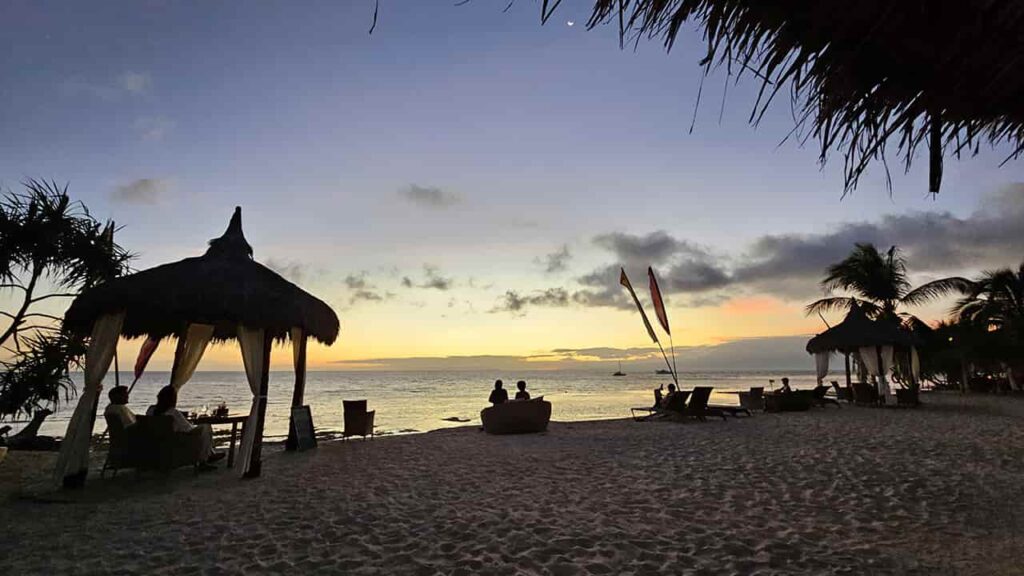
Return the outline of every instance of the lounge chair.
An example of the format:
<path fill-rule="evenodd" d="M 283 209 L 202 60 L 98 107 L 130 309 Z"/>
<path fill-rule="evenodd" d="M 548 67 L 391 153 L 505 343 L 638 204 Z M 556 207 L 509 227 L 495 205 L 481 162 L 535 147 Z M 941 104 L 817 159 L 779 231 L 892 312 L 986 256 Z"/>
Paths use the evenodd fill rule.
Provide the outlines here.
<path fill-rule="evenodd" d="M 132 467 L 138 471 L 149 470 L 157 470 L 167 472 L 177 468 L 190 465 L 197 471 L 203 462 L 203 441 L 200 427 L 188 433 L 175 432 L 171 416 L 140 416 L 136 416 L 136 423 L 124 428 L 120 419 L 115 416 L 106 416 L 110 442 L 107 458 L 101 471 L 102 478 L 108 469 L 113 470 L 115 477 L 118 470 Z"/>
<path fill-rule="evenodd" d="M 748 392 L 741 392 L 738 394 L 740 406 L 744 407 L 749 411 L 757 410 L 762 411 L 764 410 L 764 387 L 751 387 Z"/>
<path fill-rule="evenodd" d="M 873 384 L 865 383 L 853 383 L 853 394 L 854 402 L 859 405 L 863 405 L 874 406 L 879 404 L 879 399 L 877 389 Z"/>
<path fill-rule="evenodd" d="M 764 396 L 766 412 L 776 412 L 805 411 L 810 409 L 814 402 L 813 396 L 813 392 L 809 390 L 795 390 L 790 392 L 768 394 Z"/>
<path fill-rule="evenodd" d="M 697 419 L 701 421 L 706 421 L 706 416 L 719 416 L 725 421 L 726 415 L 720 408 L 708 406 L 708 402 L 713 389 L 712 387 L 694 387 L 684 413 L 684 416 Z"/>
<path fill-rule="evenodd" d="M 483 428 L 488 434 L 515 434 L 544 432 L 547 428 L 551 414 L 551 404 L 541 397 L 529 400 L 512 401 L 494 405 L 483 410 L 480 415 Z"/>
<path fill-rule="evenodd" d="M 372 438 L 374 434 L 374 423 L 375 411 L 367 411 L 367 400 L 357 400 L 351 401 L 343 400 L 343 406 L 344 428 L 342 434 L 343 439 L 352 436 L 361 436 L 365 439 L 368 434 Z"/>
<path fill-rule="evenodd" d="M 686 401 L 690 394 L 690 391 L 677 391 L 669 399 L 668 405 L 656 407 L 642 407 L 630 408 L 634 421 L 642 421 L 661 416 L 666 416 L 674 414 L 681 414 L 685 411 L 686 405 Z M 647 411 L 646 415 L 639 414 Z"/>
<path fill-rule="evenodd" d="M 853 392 L 852 385 L 848 385 L 848 386 L 844 388 L 839 386 L 838 382 L 833 381 L 832 385 L 836 393 L 836 399 L 842 401 L 853 402 Z"/>
<path fill-rule="evenodd" d="M 818 385 L 812 392 L 813 403 L 817 406 L 825 406 L 829 404 L 834 404 L 837 408 L 841 406 L 837 399 L 830 398 L 826 395 L 830 387 L 823 385 Z"/>

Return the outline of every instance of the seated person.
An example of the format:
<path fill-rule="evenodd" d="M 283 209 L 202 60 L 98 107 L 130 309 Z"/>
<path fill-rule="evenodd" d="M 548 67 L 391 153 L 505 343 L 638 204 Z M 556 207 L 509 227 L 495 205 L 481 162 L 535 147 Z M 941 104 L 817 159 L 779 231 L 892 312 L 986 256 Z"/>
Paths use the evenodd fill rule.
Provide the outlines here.
<path fill-rule="evenodd" d="M 677 390 L 675 384 L 669 384 L 668 389 L 668 394 L 664 396 L 661 402 L 661 408 L 665 408 L 669 406 L 672 399 L 676 394 Z"/>
<path fill-rule="evenodd" d="M 515 400 L 530 400 L 530 394 L 526 390 L 526 383 L 523 379 L 517 382 L 517 386 L 518 390 L 515 396 Z"/>
<path fill-rule="evenodd" d="M 177 391 L 171 386 L 165 386 L 158 392 L 157 403 L 148 408 L 147 415 L 152 416 L 167 415 L 172 418 L 174 431 L 180 433 L 191 433 L 198 428 L 202 439 L 201 455 L 207 464 L 222 459 L 226 454 L 213 451 L 212 428 L 208 425 L 196 426 L 190 423 L 181 412 L 176 409 Z"/>
<path fill-rule="evenodd" d="M 503 404 L 508 401 L 508 396 L 507 391 L 503 389 L 503 381 L 499 379 L 495 381 L 494 388 L 491 393 L 488 401 L 493 405 Z"/>
<path fill-rule="evenodd" d="M 133 412 L 127 406 L 129 399 L 128 387 L 123 386 L 114 386 L 108 393 L 109 403 L 104 412 L 105 418 L 114 417 L 118 418 L 124 428 L 134 424 L 136 420 Z"/>
<path fill-rule="evenodd" d="M 660 388 L 654 389 L 655 402 L 652 408 L 654 410 L 661 408 L 663 404 L 663 394 L 664 384 L 661 384 Z"/>
<path fill-rule="evenodd" d="M 788 377 L 783 377 L 781 380 L 782 384 L 781 393 L 789 393 L 794 392 L 790 386 Z"/>

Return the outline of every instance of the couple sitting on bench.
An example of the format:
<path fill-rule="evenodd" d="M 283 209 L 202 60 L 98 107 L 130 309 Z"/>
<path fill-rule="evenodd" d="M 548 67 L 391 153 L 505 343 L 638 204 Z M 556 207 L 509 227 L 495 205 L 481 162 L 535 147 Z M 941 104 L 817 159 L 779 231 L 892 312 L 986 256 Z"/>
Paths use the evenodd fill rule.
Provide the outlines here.
<path fill-rule="evenodd" d="M 127 387 L 117 385 L 108 392 L 109 403 L 104 412 L 111 438 L 110 457 L 105 467 L 120 468 L 147 468 L 154 467 L 167 469 L 187 464 L 208 467 L 226 455 L 213 450 L 212 430 L 209 425 L 194 426 L 176 408 L 177 392 L 172 386 L 166 386 L 159 391 L 156 404 L 149 407 L 146 417 L 137 417 L 128 406 L 129 396 Z M 170 442 L 176 446 L 159 446 Z"/>

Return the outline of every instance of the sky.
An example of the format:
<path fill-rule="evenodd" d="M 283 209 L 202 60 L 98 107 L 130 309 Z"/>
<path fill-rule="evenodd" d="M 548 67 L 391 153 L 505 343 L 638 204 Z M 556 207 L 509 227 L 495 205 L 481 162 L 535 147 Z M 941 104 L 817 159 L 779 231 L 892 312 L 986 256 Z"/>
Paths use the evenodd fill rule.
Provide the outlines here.
<path fill-rule="evenodd" d="M 657 40 L 620 50 L 614 26 L 586 29 L 587 2 L 567 0 L 543 27 L 538 2 L 472 2 L 382 0 L 373 32 L 373 0 L 253 3 L 145 1 L 90 3 L 9 0 L 0 5 L 0 185 L 14 191 L 29 177 L 59 180 L 99 218 L 118 222 L 118 242 L 137 254 L 137 270 L 200 253 L 225 227 L 235 205 L 242 206 L 245 232 L 258 260 L 330 303 L 342 319 L 341 337 L 333 347 L 314 346 L 309 354 L 312 369 L 481 369 L 500 363 L 558 368 L 650 359 L 652 345 L 617 280 L 623 265 L 646 303 L 646 267 L 655 266 L 666 293 L 676 346 L 690 369 L 811 365 L 800 342 L 825 324 L 802 314 L 828 264 L 844 257 L 858 240 L 902 247 L 915 282 L 1019 263 L 1024 250 L 1024 162 L 1001 163 L 1009 150 L 984 148 L 976 157 L 946 163 L 942 192 L 929 196 L 924 161 L 905 174 L 894 157 L 891 192 L 881 167 L 871 168 L 853 193 L 844 197 L 841 155 L 820 166 L 815 142 L 782 141 L 794 126 L 788 99 L 780 99 L 755 129 L 747 121 L 760 84 L 748 78 L 732 83 L 722 71 L 706 78 L 699 105 L 701 34 L 691 28 L 668 54 Z M 210 350 L 200 369 L 239 369 L 239 353 L 230 345 Z M 914 311 L 931 321 L 944 315 L 945 302 Z M 164 345 L 152 366 L 166 369 L 172 346 Z M 290 351 L 278 350 L 274 366 L 287 367 Z M 132 357 L 140 342 L 124 343 L 121 354 Z"/>

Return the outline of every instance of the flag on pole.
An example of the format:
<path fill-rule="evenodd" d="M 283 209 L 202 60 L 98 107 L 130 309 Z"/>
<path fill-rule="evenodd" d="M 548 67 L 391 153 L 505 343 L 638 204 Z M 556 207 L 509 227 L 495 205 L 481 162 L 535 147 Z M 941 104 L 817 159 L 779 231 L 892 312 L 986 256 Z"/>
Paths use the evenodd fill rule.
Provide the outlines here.
<path fill-rule="evenodd" d="M 651 295 L 656 314 L 659 321 L 665 332 L 671 336 L 670 326 L 662 296 L 653 268 L 649 266 L 648 271 Z"/>
<path fill-rule="evenodd" d="M 158 346 L 159 340 L 149 336 L 140 349 L 139 354 L 134 367 L 134 379 L 137 380 L 141 377 L 148 363 Z"/>
<path fill-rule="evenodd" d="M 651 325 L 641 304 L 623 268 L 620 268 L 621 272 L 620 277 L 620 283 L 628 290 L 634 301 L 640 313 L 648 333 L 654 343 L 659 343 L 657 336 Z"/>

